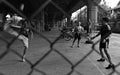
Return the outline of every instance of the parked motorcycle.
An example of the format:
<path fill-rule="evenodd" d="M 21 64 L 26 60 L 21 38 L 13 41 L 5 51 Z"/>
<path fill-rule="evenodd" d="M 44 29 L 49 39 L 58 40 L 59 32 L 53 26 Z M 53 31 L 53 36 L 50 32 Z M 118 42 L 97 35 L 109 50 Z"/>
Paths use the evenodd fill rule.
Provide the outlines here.
<path fill-rule="evenodd" d="M 67 41 L 71 40 L 73 38 L 73 34 L 72 31 L 68 30 L 69 31 L 62 31 L 61 33 L 61 37 Z"/>

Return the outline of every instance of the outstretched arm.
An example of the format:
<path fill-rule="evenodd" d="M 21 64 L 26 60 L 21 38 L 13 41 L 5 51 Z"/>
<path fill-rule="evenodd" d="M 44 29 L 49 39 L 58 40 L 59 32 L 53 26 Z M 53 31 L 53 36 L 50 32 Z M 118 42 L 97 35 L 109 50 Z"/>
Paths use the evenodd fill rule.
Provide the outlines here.
<path fill-rule="evenodd" d="M 17 28 L 21 28 L 21 26 L 13 25 L 13 24 L 10 26 Z"/>
<path fill-rule="evenodd" d="M 93 37 L 91 37 L 91 41 L 92 40 L 97 37 L 102 33 L 100 31 L 98 34 Z"/>

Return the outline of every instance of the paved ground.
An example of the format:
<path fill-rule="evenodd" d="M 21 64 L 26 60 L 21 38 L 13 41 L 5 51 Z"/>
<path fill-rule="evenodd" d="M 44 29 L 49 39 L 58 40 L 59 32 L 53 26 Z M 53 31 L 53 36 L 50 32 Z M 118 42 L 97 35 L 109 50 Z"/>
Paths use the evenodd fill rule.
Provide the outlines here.
<path fill-rule="evenodd" d="M 91 49 L 91 44 L 84 44 L 85 40 L 84 37 L 81 41 L 80 46 L 78 49 L 76 46 L 72 48 L 70 47 L 72 40 L 70 41 L 65 41 L 64 39 L 60 39 L 54 46 L 53 48 L 57 50 L 70 60 L 73 64 L 76 64 L 78 61 L 83 59 L 83 61 L 80 62 L 71 75 L 107 75 L 113 71 L 111 70 L 107 70 L 103 67 L 105 67 L 109 64 L 107 62 L 101 63 L 100 63 L 96 61 L 96 60 L 101 57 L 95 52 L 91 53 L 88 57 L 84 59 L 83 58 Z M 35 70 L 34 69 L 31 75 L 64 75 L 68 74 L 71 70 L 71 65 L 62 57 L 57 53 L 54 51 L 53 51 L 47 55 L 35 68 L 36 68 L 41 71 L 43 71 L 41 72 L 39 72 Z M 20 62 L 21 58 L 19 57 L 15 54 L 11 52 L 9 52 L 4 58 L 0 60 L 0 75 L 27 75 L 31 70 L 30 65 L 26 62 Z M 33 64 L 47 53 L 51 48 L 50 49 L 50 44 L 43 38 L 42 38 L 35 34 L 34 39 L 33 38 L 30 42 L 30 46 L 28 52 L 27 50 L 27 54 L 26 58 Z M 120 39 L 120 35 L 118 34 L 112 34 L 111 39 L 109 51 L 110 55 L 111 53 L 112 60 L 114 64 L 118 64 L 120 61 L 120 42 L 119 44 Z M 23 46 L 21 42 L 17 40 L 12 46 L 11 48 L 18 52 L 18 53 L 22 54 L 23 50 Z M 49 40 L 54 41 L 58 35 L 59 35 L 57 31 L 52 31 L 50 32 L 43 32 L 43 36 L 44 34 Z M 6 49 L 5 45 L 7 45 L 2 41 L 1 40 L 0 47 L 0 54 L 2 54 Z M 3 38 L 8 38 L 8 36 L 4 35 L 5 37 Z M 98 49 L 98 44 L 96 47 L 97 51 Z M 120 72 L 119 66 L 117 69 Z M 120 75 L 118 74 L 112 74 L 115 75 Z M 42 74 L 44 72 L 47 74 Z M 97 39 L 93 40 L 96 41 Z"/>

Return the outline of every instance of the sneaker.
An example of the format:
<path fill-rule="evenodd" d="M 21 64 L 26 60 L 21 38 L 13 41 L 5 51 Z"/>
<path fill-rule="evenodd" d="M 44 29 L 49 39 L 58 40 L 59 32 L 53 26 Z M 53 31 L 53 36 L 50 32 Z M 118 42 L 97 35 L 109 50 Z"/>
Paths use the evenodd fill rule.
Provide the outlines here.
<path fill-rule="evenodd" d="M 109 64 L 106 68 L 107 69 L 112 69 L 110 68 L 114 69 L 115 66 L 113 64 Z"/>
<path fill-rule="evenodd" d="M 106 60 L 103 58 L 96 60 L 99 62 L 104 62 Z"/>
<path fill-rule="evenodd" d="M 23 62 L 27 61 L 25 59 L 25 54 L 22 59 L 22 63 Z"/>
<path fill-rule="evenodd" d="M 22 61 L 23 62 L 27 61 L 23 58 Z"/>

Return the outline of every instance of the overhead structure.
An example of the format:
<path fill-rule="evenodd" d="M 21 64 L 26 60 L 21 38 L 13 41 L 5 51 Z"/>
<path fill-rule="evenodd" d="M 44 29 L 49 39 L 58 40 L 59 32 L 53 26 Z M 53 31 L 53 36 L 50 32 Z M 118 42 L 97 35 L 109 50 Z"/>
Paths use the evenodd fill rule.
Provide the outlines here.
<path fill-rule="evenodd" d="M 66 14 L 67 17 L 67 14 L 71 14 L 73 12 L 77 10 L 83 6 L 88 4 L 88 0 L 61 0 L 63 1 L 59 0 L 1 0 L 0 3 L 0 9 L 2 13 L 2 11 L 5 12 L 11 12 L 9 11 L 13 12 L 14 11 L 23 16 L 24 14 L 26 17 L 30 17 L 33 18 L 42 11 L 43 8 L 45 12 L 45 13 L 49 15 L 51 17 L 55 16 L 55 18 L 61 18 L 62 15 Z M 20 10 L 21 6 L 23 8 L 24 6 L 24 9 L 22 11 Z"/>
<path fill-rule="evenodd" d="M 98 16 L 92 16 L 98 14 L 96 13 L 96 9 L 97 9 L 95 4 L 97 4 L 102 0 L 0 0 L 0 13 L 16 13 L 23 17 L 28 19 L 31 20 L 29 19 L 39 18 L 40 14 L 41 13 L 42 13 L 41 18 L 46 20 L 43 22 L 52 22 L 53 20 L 55 21 L 63 19 L 65 17 L 69 18 L 70 19 L 72 13 L 79 9 L 85 5 L 89 6 L 88 7 L 88 18 L 92 19 L 90 20 L 96 20 L 96 17 Z M 94 11 L 95 9 L 95 13 Z M 95 22 L 97 21 L 93 21 Z"/>

